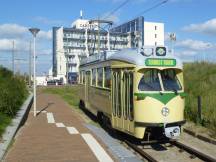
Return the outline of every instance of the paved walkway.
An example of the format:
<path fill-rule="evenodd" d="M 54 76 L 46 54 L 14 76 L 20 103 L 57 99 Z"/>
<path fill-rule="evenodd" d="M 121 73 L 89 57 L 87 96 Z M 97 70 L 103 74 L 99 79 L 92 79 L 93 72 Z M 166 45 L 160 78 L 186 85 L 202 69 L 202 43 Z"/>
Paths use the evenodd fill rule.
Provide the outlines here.
<path fill-rule="evenodd" d="M 84 122 L 76 113 L 71 110 L 70 106 L 66 103 L 59 97 L 55 95 L 42 94 L 38 94 L 37 106 L 38 110 L 42 110 L 35 119 L 33 116 L 32 108 L 28 116 L 28 118 L 25 124 L 18 133 L 14 143 L 9 150 L 5 158 L 4 162 L 69 162 L 73 161 L 82 162 L 89 162 L 102 161 L 104 162 L 113 161 L 106 148 L 88 129 L 84 127 L 82 123 Z"/>

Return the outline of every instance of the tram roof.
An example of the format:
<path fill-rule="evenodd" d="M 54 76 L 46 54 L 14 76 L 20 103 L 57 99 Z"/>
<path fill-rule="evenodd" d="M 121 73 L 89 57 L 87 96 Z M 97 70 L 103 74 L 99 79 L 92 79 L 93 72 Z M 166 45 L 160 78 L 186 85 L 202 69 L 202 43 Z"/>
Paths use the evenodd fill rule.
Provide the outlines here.
<path fill-rule="evenodd" d="M 136 48 L 130 48 L 126 49 L 123 49 L 119 51 L 105 51 L 105 52 L 100 54 L 100 55 L 95 56 L 91 56 L 85 60 L 84 61 L 81 61 L 81 65 L 83 65 L 87 63 L 89 63 L 112 60 L 122 61 L 137 65 L 138 66 L 143 66 L 147 68 L 149 67 L 149 68 L 153 67 L 150 65 L 146 65 L 146 61 L 150 59 L 161 60 L 175 60 L 175 66 L 172 66 L 172 68 L 176 68 L 181 69 L 183 68 L 182 61 L 177 57 L 170 53 L 167 53 L 166 56 L 156 56 L 155 52 L 154 54 L 150 56 L 146 56 L 141 53 L 141 51 Z M 162 67 L 158 65 L 159 66 L 152 65 L 155 67 Z M 164 67 L 167 67 L 165 64 Z M 90 58 L 91 57 L 93 58 Z"/>
<path fill-rule="evenodd" d="M 145 56 L 141 54 L 141 52 L 136 49 L 124 49 L 122 50 L 117 52 L 107 57 L 107 60 L 113 60 L 126 61 L 126 62 L 134 64 L 140 66 L 146 66 L 145 62 L 146 62 L 147 59 L 175 59 L 176 61 L 176 66 L 173 67 L 181 69 L 183 68 L 182 61 L 177 57 L 172 54 L 168 53 L 167 54 L 166 56 L 156 56 L 155 54 L 151 56 Z"/>

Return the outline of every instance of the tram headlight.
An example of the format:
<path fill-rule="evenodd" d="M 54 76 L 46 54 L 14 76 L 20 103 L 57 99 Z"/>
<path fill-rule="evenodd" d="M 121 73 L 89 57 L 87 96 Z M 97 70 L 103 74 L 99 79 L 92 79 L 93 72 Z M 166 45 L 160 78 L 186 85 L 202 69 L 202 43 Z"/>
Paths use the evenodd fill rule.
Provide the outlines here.
<path fill-rule="evenodd" d="M 163 107 L 161 111 L 162 115 L 165 116 L 165 117 L 169 115 L 169 109 L 167 107 Z"/>

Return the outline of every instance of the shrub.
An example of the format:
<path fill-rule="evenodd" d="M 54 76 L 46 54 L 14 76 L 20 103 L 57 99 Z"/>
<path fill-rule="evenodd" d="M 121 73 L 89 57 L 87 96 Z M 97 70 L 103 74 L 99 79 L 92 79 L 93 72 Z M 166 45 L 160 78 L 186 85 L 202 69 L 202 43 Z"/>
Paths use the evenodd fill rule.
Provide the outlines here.
<path fill-rule="evenodd" d="M 13 76 L 13 73 L 5 68 L 1 67 L 0 68 L 0 113 L 5 114 L 11 117 L 15 116 L 20 107 L 27 96 L 28 94 L 27 88 L 23 79 L 19 76 Z"/>

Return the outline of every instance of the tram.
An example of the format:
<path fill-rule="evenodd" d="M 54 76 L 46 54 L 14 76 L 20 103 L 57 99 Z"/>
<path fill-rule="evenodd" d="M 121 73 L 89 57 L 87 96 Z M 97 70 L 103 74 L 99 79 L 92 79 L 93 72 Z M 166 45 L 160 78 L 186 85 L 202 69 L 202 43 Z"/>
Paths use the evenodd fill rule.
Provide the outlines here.
<path fill-rule="evenodd" d="M 81 61 L 79 75 L 80 97 L 80 104 L 82 105 L 106 124 L 113 128 L 133 136 L 139 139 L 149 139 L 150 136 L 159 136 L 173 139 L 178 137 L 181 132 L 181 126 L 185 123 L 184 116 L 184 108 L 186 95 L 184 91 L 183 74 L 183 68 L 181 60 L 169 53 L 166 47 L 144 47 L 140 49 L 124 49 L 120 51 L 106 51 L 100 54 L 91 56 L 82 60 Z"/>

